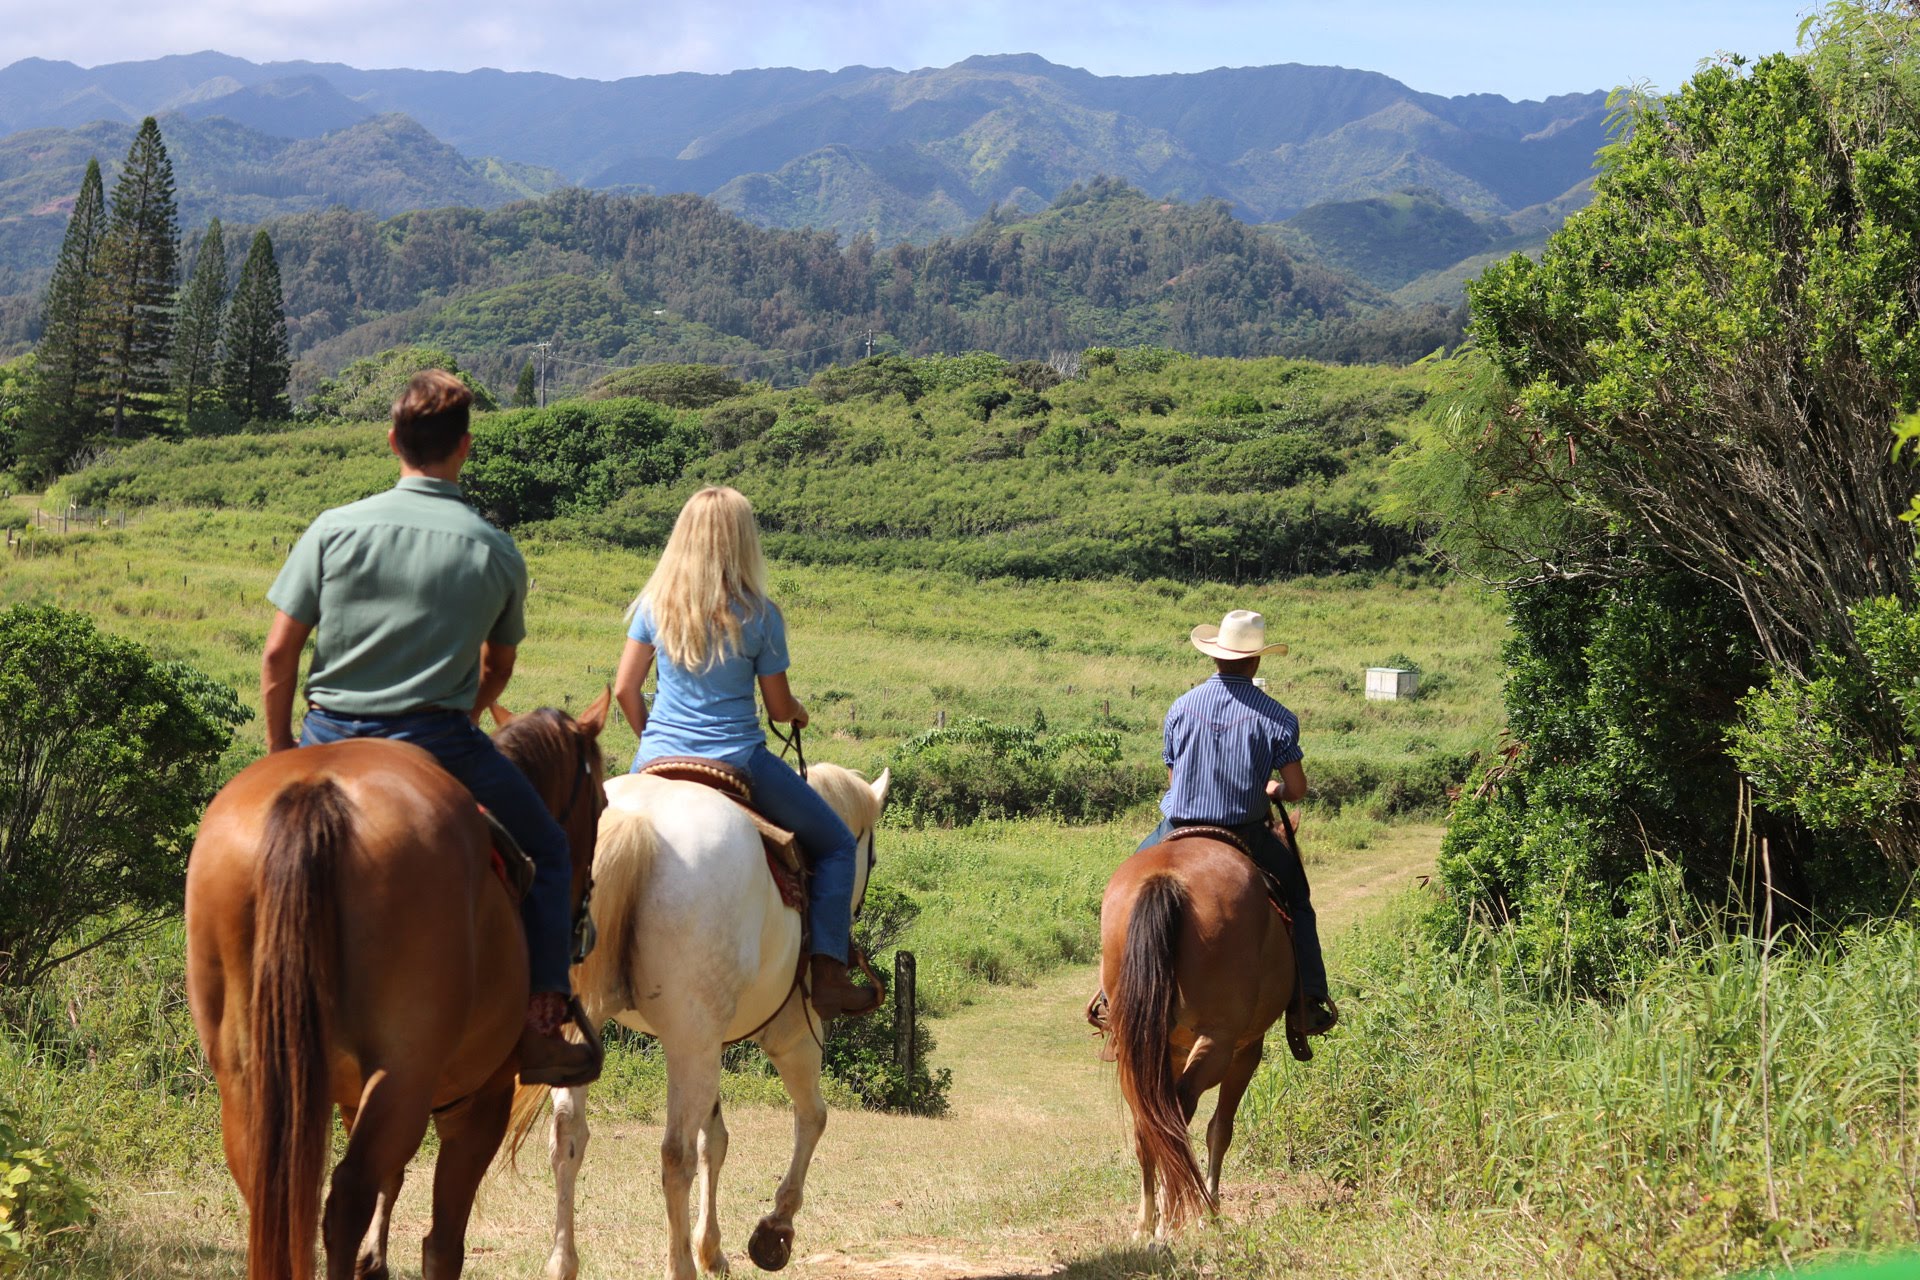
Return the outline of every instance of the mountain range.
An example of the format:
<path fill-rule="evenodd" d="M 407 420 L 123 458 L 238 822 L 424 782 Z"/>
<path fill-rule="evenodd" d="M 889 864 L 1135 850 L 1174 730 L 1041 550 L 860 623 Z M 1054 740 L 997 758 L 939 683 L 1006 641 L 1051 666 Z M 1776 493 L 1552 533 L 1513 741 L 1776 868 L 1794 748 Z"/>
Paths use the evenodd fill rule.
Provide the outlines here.
<path fill-rule="evenodd" d="M 638 193 L 696 193 L 765 226 L 816 226 L 891 242 L 962 231 L 997 204 L 1037 211 L 1072 184 L 1107 175 L 1163 199 L 1222 198 L 1248 222 L 1283 220 L 1321 202 L 1359 200 L 1417 187 L 1477 218 L 1502 218 L 1558 199 L 1587 179 L 1605 128 L 1605 97 L 1597 91 L 1515 103 L 1491 94 L 1441 98 L 1374 72 L 1292 65 L 1135 77 L 1101 77 L 1029 54 L 974 57 L 942 69 L 749 70 L 720 75 L 670 74 L 597 82 L 534 72 L 375 70 L 312 62 L 264 63 L 208 52 L 90 68 L 29 57 L 0 70 L 0 135 L 28 134 L 35 152 L 76 150 L 91 129 L 171 112 L 168 136 L 220 122 L 257 152 L 269 149 L 255 137 L 306 142 L 308 147 L 260 163 L 300 187 L 292 199 L 328 197 L 377 213 L 394 211 L 335 181 L 309 178 L 340 136 L 377 126 L 417 149 L 386 117 L 403 115 L 473 164 L 503 169 L 494 187 L 448 165 L 444 203 L 473 203 L 561 184 Z M 0 218 L 29 213 L 0 188 Z M 341 171 L 363 167 L 362 149 Z"/>

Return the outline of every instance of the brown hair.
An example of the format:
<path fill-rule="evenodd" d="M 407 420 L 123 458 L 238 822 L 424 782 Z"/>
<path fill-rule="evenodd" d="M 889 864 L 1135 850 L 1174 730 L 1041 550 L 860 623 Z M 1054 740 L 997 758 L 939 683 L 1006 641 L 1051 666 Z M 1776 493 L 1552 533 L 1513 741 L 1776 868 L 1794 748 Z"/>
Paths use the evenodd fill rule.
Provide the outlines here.
<path fill-rule="evenodd" d="M 414 466 L 431 465 L 449 458 L 468 431 L 472 391 L 457 377 L 441 369 L 426 369 L 415 374 L 392 406 L 392 421 L 397 449 L 407 463 Z"/>

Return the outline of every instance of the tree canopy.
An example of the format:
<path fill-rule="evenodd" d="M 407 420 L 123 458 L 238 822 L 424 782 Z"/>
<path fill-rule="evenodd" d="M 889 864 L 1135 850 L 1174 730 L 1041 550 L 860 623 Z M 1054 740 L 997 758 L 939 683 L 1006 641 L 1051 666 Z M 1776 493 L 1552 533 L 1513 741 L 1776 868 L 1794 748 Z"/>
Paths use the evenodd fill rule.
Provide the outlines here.
<path fill-rule="evenodd" d="M 1401 468 L 1405 508 L 1422 513 L 1453 560 L 1515 592 L 1509 707 L 1516 748 L 1472 793 L 1448 838 L 1442 867 L 1467 909 L 1540 925 L 1543 957 L 1618 945 L 1660 878 L 1648 853 L 1672 857 L 1698 890 L 1727 883 L 1727 849 L 1767 841 L 1771 868 L 1798 901 L 1833 916 L 1896 892 L 1920 857 L 1914 737 L 1889 699 L 1815 692 L 1837 760 L 1904 760 L 1901 800 L 1849 829 L 1807 821 L 1822 805 L 1801 802 L 1818 715 L 1788 694 L 1841 668 L 1885 667 L 1887 609 L 1902 615 L 1916 601 L 1912 530 L 1899 519 L 1916 493 L 1916 473 L 1892 454 L 1890 427 L 1920 394 L 1920 17 L 1904 4 L 1833 4 L 1811 23 L 1805 53 L 1708 67 L 1670 97 L 1626 100 L 1590 206 L 1554 236 L 1537 264 L 1515 256 L 1470 285 L 1477 350 L 1417 456 Z M 1870 844 L 1901 868 L 1874 874 L 1859 858 Z M 1779 696 L 1766 706 L 1747 691 L 1771 680 Z"/>

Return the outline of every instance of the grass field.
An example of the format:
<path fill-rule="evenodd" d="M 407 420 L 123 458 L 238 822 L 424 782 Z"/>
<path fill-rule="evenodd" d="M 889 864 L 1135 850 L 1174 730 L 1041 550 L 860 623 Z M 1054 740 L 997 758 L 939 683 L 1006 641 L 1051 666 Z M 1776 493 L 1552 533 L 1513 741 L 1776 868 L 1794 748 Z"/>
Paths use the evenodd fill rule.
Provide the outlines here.
<path fill-rule="evenodd" d="M 1461 758 L 1491 744 L 1499 722 L 1501 619 L 1495 604 L 1470 587 L 1313 580 L 1259 585 L 975 580 L 947 572 L 775 566 L 771 586 L 790 623 L 795 690 L 813 713 L 811 757 L 877 769 L 900 741 L 946 718 L 977 716 L 1024 727 L 1039 713 L 1053 729 L 1110 728 L 1119 732 L 1128 759 L 1157 763 L 1160 720 L 1168 703 L 1212 669 L 1185 641 L 1190 628 L 1236 607 L 1257 608 L 1291 651 L 1263 668 L 1273 693 L 1300 714 L 1309 775 L 1332 779 L 1355 764 Z M 0 565 L 0 606 L 37 600 L 84 612 L 104 626 L 229 682 L 253 704 L 259 652 L 272 612 L 264 594 L 306 521 L 297 515 L 233 510 L 151 510 L 119 530 L 34 536 Z M 532 580 L 529 628 L 507 705 L 584 706 L 610 678 L 625 633 L 622 612 L 652 566 L 641 556 L 591 543 L 548 539 L 525 544 Z M 1422 697 L 1400 703 L 1369 703 L 1362 696 L 1364 667 L 1409 659 L 1422 668 Z M 636 745 L 623 724 L 609 737 L 609 759 L 625 761 Z M 258 720 L 243 730 L 239 750 L 250 756 L 264 742 Z"/>

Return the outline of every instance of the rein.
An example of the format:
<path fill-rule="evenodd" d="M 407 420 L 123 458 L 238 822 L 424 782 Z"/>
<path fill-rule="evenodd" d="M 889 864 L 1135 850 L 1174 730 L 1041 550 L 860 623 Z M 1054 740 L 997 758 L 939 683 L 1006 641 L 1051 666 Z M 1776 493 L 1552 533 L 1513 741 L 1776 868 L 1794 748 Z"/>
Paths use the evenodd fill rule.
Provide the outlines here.
<path fill-rule="evenodd" d="M 790 749 L 794 755 L 798 771 L 804 781 L 808 778 L 808 770 L 801 738 L 801 726 L 797 723 L 792 724 L 790 732 L 782 732 L 779 723 L 770 718 L 768 722 L 769 729 L 776 741 L 782 743 L 780 756 L 783 760 Z"/>

